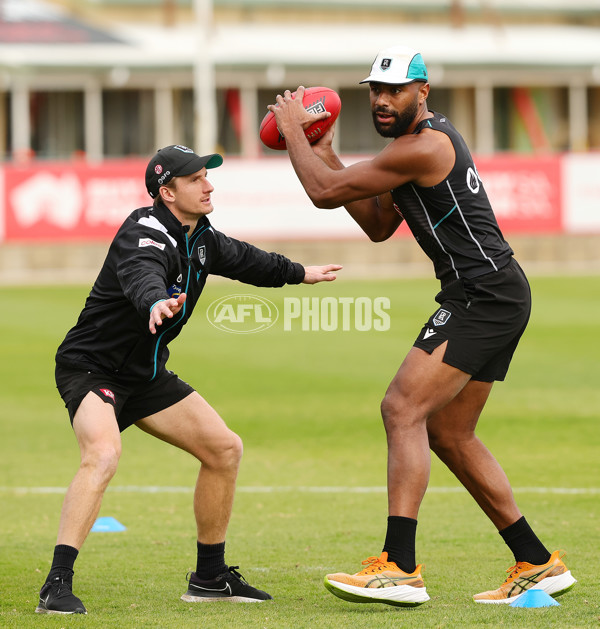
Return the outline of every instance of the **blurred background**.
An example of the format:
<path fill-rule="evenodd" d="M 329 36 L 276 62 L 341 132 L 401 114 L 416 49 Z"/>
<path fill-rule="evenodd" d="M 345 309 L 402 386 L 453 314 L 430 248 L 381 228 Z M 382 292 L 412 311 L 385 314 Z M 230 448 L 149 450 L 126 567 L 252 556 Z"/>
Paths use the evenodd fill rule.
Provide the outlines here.
<path fill-rule="evenodd" d="M 112 235 L 131 210 L 150 203 L 142 178 L 147 160 L 159 147 L 180 142 L 201 153 L 220 152 L 226 157 L 224 166 L 211 172 L 216 210 L 211 219 L 216 228 L 309 263 L 341 262 L 350 275 L 428 273 L 431 267 L 404 227 L 387 243 L 371 244 L 343 210 L 315 210 L 302 192 L 286 155 L 263 147 L 257 133 L 267 107 L 283 89 L 323 85 L 339 91 L 343 103 L 334 141 L 346 164 L 371 156 L 385 145 L 373 129 L 364 79 L 379 48 L 402 43 L 420 49 L 430 72 L 429 108 L 446 114 L 467 139 L 504 233 L 523 263 L 544 271 L 600 272 L 600 3 L 596 0 L 180 0 L 0 0 L 0 283 L 87 281 L 95 276 Z"/>

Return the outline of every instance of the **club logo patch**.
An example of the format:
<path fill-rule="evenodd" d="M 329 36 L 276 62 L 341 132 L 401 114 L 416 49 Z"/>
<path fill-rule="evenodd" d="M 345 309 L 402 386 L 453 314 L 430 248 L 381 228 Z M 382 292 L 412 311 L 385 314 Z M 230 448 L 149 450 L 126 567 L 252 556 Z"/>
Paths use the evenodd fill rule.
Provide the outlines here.
<path fill-rule="evenodd" d="M 114 394 L 111 390 L 107 389 L 100 389 L 100 391 L 104 396 L 109 398 L 112 399 L 113 403 L 116 403 L 115 395 Z"/>
<path fill-rule="evenodd" d="M 446 324 L 452 313 L 444 309 L 440 309 L 435 315 L 432 320 L 435 326 L 441 326 Z"/>
<path fill-rule="evenodd" d="M 386 71 L 391 67 L 392 59 L 390 58 L 385 58 L 381 60 L 380 68 L 382 71 Z"/>
<path fill-rule="evenodd" d="M 475 168 L 469 167 L 467 171 L 466 178 L 466 182 L 468 187 L 473 194 L 478 194 L 480 187 L 480 178 Z"/>
<path fill-rule="evenodd" d="M 198 247 L 198 254 L 199 260 L 202 265 L 204 265 L 206 261 L 206 247 L 207 246 L 203 245 Z"/>

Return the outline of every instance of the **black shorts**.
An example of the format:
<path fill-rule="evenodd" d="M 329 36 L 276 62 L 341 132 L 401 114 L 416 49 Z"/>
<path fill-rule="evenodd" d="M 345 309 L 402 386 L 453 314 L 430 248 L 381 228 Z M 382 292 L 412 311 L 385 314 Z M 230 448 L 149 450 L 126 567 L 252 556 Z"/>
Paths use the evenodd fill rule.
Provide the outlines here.
<path fill-rule="evenodd" d="M 151 381 L 125 382 L 120 378 L 90 371 L 73 369 L 57 364 L 55 375 L 57 387 L 68 411 L 72 423 L 76 412 L 85 396 L 91 391 L 106 403 L 113 405 L 119 428 L 121 432 L 138 420 L 168 408 L 188 396 L 194 389 L 172 372 L 165 370 Z"/>
<path fill-rule="evenodd" d="M 529 284 L 523 271 L 513 258 L 506 266 L 497 271 L 470 280 L 460 279 L 443 289 L 435 298 L 440 306 L 423 327 L 414 345 L 430 353 L 441 344 L 449 341 L 442 361 L 469 374 L 473 380 L 488 382 L 504 379 L 515 350 L 528 322 L 531 309 L 531 296 Z"/>

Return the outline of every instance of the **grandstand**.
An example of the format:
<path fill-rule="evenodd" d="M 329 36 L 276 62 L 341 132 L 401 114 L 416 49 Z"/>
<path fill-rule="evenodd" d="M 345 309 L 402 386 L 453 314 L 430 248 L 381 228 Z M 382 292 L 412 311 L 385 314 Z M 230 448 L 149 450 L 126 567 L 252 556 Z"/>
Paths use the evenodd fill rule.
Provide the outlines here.
<path fill-rule="evenodd" d="M 477 156 L 487 161 L 491 184 L 504 195 L 497 205 L 509 214 L 511 230 L 526 236 L 533 232 L 576 238 L 572 248 L 581 263 L 597 262 L 600 194 L 593 173 L 598 171 L 600 137 L 600 9 L 596 0 L 374 0 L 369 3 L 345 0 L 0 0 L 0 159 L 6 197 L 0 206 L 2 249 L 56 231 L 51 240 L 61 240 L 59 227 L 68 217 L 54 217 L 54 225 L 35 228 L 36 210 L 29 218 L 13 215 L 10 168 L 37 174 L 46 167 L 47 180 L 71 192 L 72 205 L 90 193 L 82 179 L 100 173 L 107 182 L 113 177 L 101 169 L 108 163 L 119 164 L 130 179 L 117 188 L 129 208 L 138 198 L 130 192 L 140 165 L 157 147 L 179 141 L 201 152 L 221 151 L 228 159 L 239 191 L 264 174 L 264 160 L 277 154 L 259 144 L 256 128 L 277 93 L 300 84 L 325 85 L 339 91 L 344 105 L 336 133 L 337 150 L 354 158 L 380 150 L 384 141 L 373 132 L 364 87 L 358 85 L 376 51 L 387 44 L 406 43 L 420 48 L 430 69 L 431 94 L 428 105 L 449 115 Z M 290 187 L 275 199 L 253 198 L 263 206 L 265 218 L 254 233 L 234 202 L 222 204 L 224 229 L 263 240 L 306 239 L 292 213 L 282 223 L 278 209 L 284 201 L 298 207 L 306 201 L 285 172 L 281 174 Z M 330 223 L 319 219 L 312 235 L 322 239 L 357 239 L 361 235 L 343 217 Z M 18 198 L 29 199 L 43 196 L 32 183 Z M 74 168 L 80 190 L 65 175 L 65 163 Z M 90 233 L 65 234 L 70 241 L 90 240 Z M 96 185 L 95 194 L 115 195 L 114 189 Z M 88 228 L 101 241 L 104 233 L 93 221 Z M 562 246 L 551 243 L 543 251 L 565 252 Z M 7 275 L 5 252 L 0 259 L 0 274 Z M 217 191 L 229 185 L 227 176 Z"/>

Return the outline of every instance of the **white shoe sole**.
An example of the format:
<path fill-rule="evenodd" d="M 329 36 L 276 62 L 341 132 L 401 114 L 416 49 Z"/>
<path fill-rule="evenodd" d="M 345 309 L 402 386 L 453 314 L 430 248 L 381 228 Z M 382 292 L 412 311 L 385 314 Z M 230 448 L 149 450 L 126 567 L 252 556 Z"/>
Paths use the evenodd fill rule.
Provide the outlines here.
<path fill-rule="evenodd" d="M 195 603 L 198 602 L 222 602 L 245 603 L 261 603 L 271 599 L 257 599 L 239 596 L 210 597 L 202 597 L 185 594 L 180 597 L 182 601 Z"/>
<path fill-rule="evenodd" d="M 62 611 L 54 610 L 50 610 L 38 606 L 35 610 L 35 613 L 41 614 L 58 615 L 72 615 L 76 614 L 87 615 L 87 611 L 83 612 Z"/>
<path fill-rule="evenodd" d="M 417 606 L 422 604 L 431 599 L 426 592 L 426 588 L 417 588 L 406 585 L 376 588 L 371 588 L 359 587 L 335 581 L 329 581 L 325 576 L 324 583 L 325 587 L 334 595 L 346 601 L 360 603 L 382 603 L 397 606 Z"/>
<path fill-rule="evenodd" d="M 555 597 L 560 595 L 570 589 L 577 582 L 568 569 L 566 572 L 555 577 L 547 577 L 538 583 L 530 589 L 542 590 L 551 596 Z M 504 599 L 474 599 L 476 603 L 491 604 L 511 604 L 518 600 L 526 592 L 523 592 L 519 595 Z"/>

